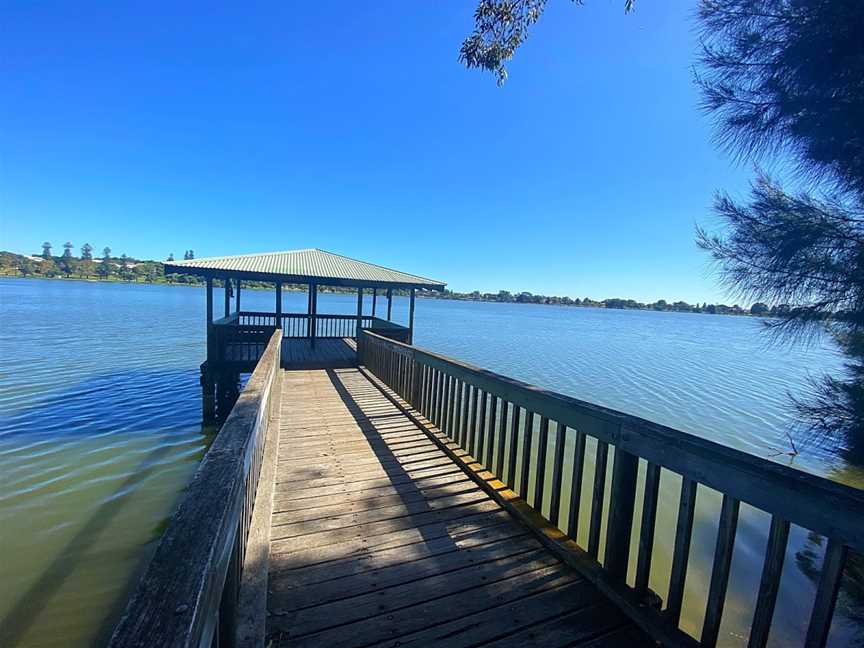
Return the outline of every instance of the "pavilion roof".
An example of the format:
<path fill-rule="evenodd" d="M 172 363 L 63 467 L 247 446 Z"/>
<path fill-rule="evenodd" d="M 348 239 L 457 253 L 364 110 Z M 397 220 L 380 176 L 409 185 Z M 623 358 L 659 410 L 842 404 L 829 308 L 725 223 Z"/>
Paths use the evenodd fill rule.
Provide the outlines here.
<path fill-rule="evenodd" d="M 321 285 L 334 285 L 363 287 L 416 288 L 443 291 L 446 283 L 407 273 L 314 248 L 279 252 L 203 258 L 165 263 L 165 271 L 215 278 L 233 278 L 290 283 L 315 283 Z"/>

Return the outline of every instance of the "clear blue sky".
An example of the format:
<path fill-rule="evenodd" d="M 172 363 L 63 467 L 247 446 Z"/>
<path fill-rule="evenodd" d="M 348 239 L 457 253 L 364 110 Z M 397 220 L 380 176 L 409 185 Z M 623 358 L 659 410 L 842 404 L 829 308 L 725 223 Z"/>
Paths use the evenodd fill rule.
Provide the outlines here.
<path fill-rule="evenodd" d="M 698 93 L 691 80 L 697 41 L 693 3 L 643 0 L 632 15 L 623 14 L 623 0 L 549 1 L 548 10 L 510 66 L 509 83 L 498 89 L 491 74 L 465 70 L 457 61 L 459 45 L 473 26 L 474 2 L 339 2 L 205 3 L 6 2 L 0 44 L 0 249 L 37 251 L 41 242 L 110 245 L 115 254 L 160 259 L 191 247 L 200 256 L 318 247 L 448 281 L 453 290 L 512 290 L 597 298 L 727 300 L 694 242 L 695 223 L 714 225 L 709 206 L 715 188 L 743 194 L 751 169 L 738 166 L 713 146 L 710 120 L 698 111 Z"/>

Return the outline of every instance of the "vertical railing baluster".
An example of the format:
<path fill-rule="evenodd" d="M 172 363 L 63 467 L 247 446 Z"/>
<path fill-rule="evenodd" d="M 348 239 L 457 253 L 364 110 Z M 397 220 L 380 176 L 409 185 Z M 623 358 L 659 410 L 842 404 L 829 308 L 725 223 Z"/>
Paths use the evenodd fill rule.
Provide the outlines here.
<path fill-rule="evenodd" d="M 469 425 L 469 438 L 465 450 L 473 457 L 475 453 L 479 410 L 481 389 L 475 385 L 472 390 L 471 411 Z"/>
<path fill-rule="evenodd" d="M 543 496 L 544 494 L 548 445 L 549 419 L 545 416 L 541 416 L 538 434 L 538 445 L 534 496 L 533 501 L 533 508 L 542 515 Z"/>
<path fill-rule="evenodd" d="M 762 648 L 766 646 L 775 608 L 786 551 L 790 527 L 790 523 L 776 516 L 772 517 L 765 557 L 751 630 L 748 648 Z"/>
<path fill-rule="evenodd" d="M 637 565 L 634 586 L 637 599 L 644 600 L 648 590 L 653 549 L 656 520 L 661 469 L 659 465 L 649 462 L 646 466 L 646 472 L 638 552 Z"/>
<path fill-rule="evenodd" d="M 462 389 L 460 407 L 461 411 L 459 425 L 459 432 L 458 445 L 464 449 L 466 444 L 469 410 L 470 384 L 463 382 Z"/>
<path fill-rule="evenodd" d="M 523 427 L 522 439 L 523 443 L 523 452 L 520 478 L 519 493 L 523 499 L 527 502 L 529 493 L 531 456 L 533 435 L 534 421 L 535 414 L 527 409 Z"/>
<path fill-rule="evenodd" d="M 443 393 L 441 411 L 439 415 L 440 419 L 439 429 L 446 435 L 447 433 L 448 415 L 450 403 L 450 391 L 453 378 L 450 374 L 444 374 Z"/>
<path fill-rule="evenodd" d="M 444 409 L 444 401 L 446 396 L 445 387 L 448 376 L 442 371 L 439 371 L 438 389 L 439 395 L 436 413 L 436 425 L 439 429 L 441 428 L 442 416 Z"/>
<path fill-rule="evenodd" d="M 740 501 L 724 493 L 722 502 L 721 513 L 716 543 L 713 567 L 706 607 L 706 612 L 701 637 L 701 645 L 709 648 L 716 645 L 727 591 L 740 506 Z"/>
<path fill-rule="evenodd" d="M 677 525 L 670 578 L 669 592 L 667 597 L 666 614 L 671 624 L 677 626 L 680 619 L 691 540 L 698 483 L 687 477 L 683 477 L 682 482 Z"/>
<path fill-rule="evenodd" d="M 493 462 L 494 438 L 494 434 L 496 426 L 497 408 L 497 403 L 498 399 L 494 394 L 490 394 L 489 415 L 488 414 L 487 448 L 486 457 L 483 463 L 487 470 L 492 470 Z"/>
<path fill-rule="evenodd" d="M 472 453 L 478 463 L 482 463 L 482 459 L 485 443 L 486 418 L 487 408 L 488 393 L 484 391 L 481 395 L 480 400 L 479 412 L 476 423 L 476 433 L 475 452 Z"/>
<path fill-rule="evenodd" d="M 566 426 L 559 422 L 556 424 L 555 439 L 555 446 L 554 450 L 550 499 L 549 522 L 558 527 L 560 516 L 560 510 L 563 482 L 563 471 L 566 431 Z"/>
<path fill-rule="evenodd" d="M 451 440 L 455 441 L 457 427 L 458 405 L 459 384 L 460 382 L 457 378 L 453 377 L 451 388 L 450 399 L 448 410 L 449 419 L 448 430 L 448 436 Z"/>
<path fill-rule="evenodd" d="M 510 489 L 516 492 L 516 475 L 517 459 L 518 441 L 519 437 L 518 432 L 520 420 L 521 408 L 514 403 L 511 405 L 512 413 L 510 427 L 508 457 L 507 483 Z"/>
<path fill-rule="evenodd" d="M 428 418 L 430 422 L 434 425 L 435 423 L 434 419 L 437 405 L 438 397 L 437 388 L 439 373 L 437 369 L 433 369 L 430 385 L 430 408 Z"/>
<path fill-rule="evenodd" d="M 497 452 L 495 473 L 502 482 L 504 481 L 505 455 L 506 434 L 508 418 L 510 407 L 510 403 L 502 398 L 501 401 L 500 413 L 497 437 Z"/>
<path fill-rule="evenodd" d="M 595 463 L 595 471 L 592 498 L 592 504 L 589 533 L 588 552 L 592 557 L 599 560 L 599 545 L 602 521 L 608 454 L 608 443 L 598 439 L 596 448 Z"/>
<path fill-rule="evenodd" d="M 847 554 L 847 548 L 841 540 L 831 537 L 828 541 L 816 595 L 805 642 L 805 648 L 822 648 L 826 644 L 833 616 Z"/>
<path fill-rule="evenodd" d="M 614 460 L 610 495 L 604 566 L 612 578 L 621 582 L 625 581 L 628 567 L 638 472 L 638 458 L 616 446 L 614 452 Z"/>

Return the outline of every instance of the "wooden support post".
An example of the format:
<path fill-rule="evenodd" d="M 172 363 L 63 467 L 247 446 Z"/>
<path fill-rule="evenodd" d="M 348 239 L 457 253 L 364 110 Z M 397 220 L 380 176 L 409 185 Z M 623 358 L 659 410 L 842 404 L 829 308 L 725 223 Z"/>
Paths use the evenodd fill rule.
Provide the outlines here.
<path fill-rule="evenodd" d="M 310 288 L 311 292 L 310 296 L 311 300 L 310 336 L 311 340 L 311 347 L 315 346 L 317 323 L 317 297 L 318 295 L 317 284 L 311 284 Z"/>
<path fill-rule="evenodd" d="M 224 317 L 228 317 L 230 313 L 231 282 L 227 277 L 224 281 Z"/>
<path fill-rule="evenodd" d="M 840 587 L 842 575 L 848 551 L 842 540 L 833 537 L 828 539 L 822 570 L 820 577 L 805 643 L 805 648 L 820 648 L 826 645 L 836 602 Z"/>
<path fill-rule="evenodd" d="M 415 305 L 415 290 L 413 287 L 410 291 L 409 320 L 409 344 L 413 344 L 414 321 Z"/>
<path fill-rule="evenodd" d="M 236 280 L 235 307 L 235 310 L 239 316 L 241 305 L 240 295 L 241 291 L 241 281 L 238 277 Z"/>
<path fill-rule="evenodd" d="M 206 338 L 206 361 L 201 367 L 202 404 L 203 418 L 206 423 L 214 421 L 216 417 L 216 399 L 214 375 L 214 366 L 217 356 L 215 332 L 213 325 L 213 278 L 206 278 L 206 299 L 205 316 Z"/>
<path fill-rule="evenodd" d="M 213 378 L 213 370 L 207 366 L 207 363 L 203 363 L 200 368 L 200 383 L 202 390 L 202 418 L 205 423 L 213 423 L 216 419 L 216 395 L 215 386 Z"/>
<path fill-rule="evenodd" d="M 372 311 L 372 316 L 374 317 L 376 316 L 377 296 L 377 288 L 373 288 Z"/>
<path fill-rule="evenodd" d="M 282 282 L 276 282 L 276 328 L 281 330 L 282 326 Z"/>
<path fill-rule="evenodd" d="M 607 527 L 607 535 L 604 565 L 612 578 L 621 582 L 625 581 L 627 573 L 637 483 L 638 457 L 616 447 L 615 452 Z"/>
<path fill-rule="evenodd" d="M 391 322 L 392 316 L 392 288 L 387 288 L 387 302 L 388 300 L 387 309 L 387 320 Z"/>
<path fill-rule="evenodd" d="M 207 362 L 216 361 L 215 336 L 215 331 L 213 325 L 213 282 L 212 278 L 206 278 L 206 309 L 205 313 L 206 331 Z"/>
<path fill-rule="evenodd" d="M 307 313 L 306 336 L 311 338 L 312 334 L 312 302 L 313 284 L 309 282 L 307 292 Z"/>
<path fill-rule="evenodd" d="M 359 286 L 357 296 L 357 312 L 356 331 L 355 333 L 357 341 L 359 342 L 361 338 L 362 323 L 363 305 L 363 288 Z"/>

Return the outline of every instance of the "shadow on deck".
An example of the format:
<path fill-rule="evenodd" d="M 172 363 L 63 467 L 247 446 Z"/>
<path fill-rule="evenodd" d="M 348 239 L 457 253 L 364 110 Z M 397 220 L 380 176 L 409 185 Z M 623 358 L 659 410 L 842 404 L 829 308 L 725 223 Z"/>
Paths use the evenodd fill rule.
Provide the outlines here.
<path fill-rule="evenodd" d="M 284 371 L 270 538 L 267 635 L 273 646 L 468 645 L 517 646 L 628 646 L 653 645 L 629 619 L 575 571 L 562 563 L 470 479 L 433 441 L 356 368 Z"/>
<path fill-rule="evenodd" d="M 315 340 L 314 346 L 309 338 L 285 338 L 282 343 L 281 360 L 281 366 L 286 369 L 329 369 L 357 367 L 357 350 L 356 341 L 351 337 L 344 338 L 320 338 Z"/>

